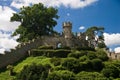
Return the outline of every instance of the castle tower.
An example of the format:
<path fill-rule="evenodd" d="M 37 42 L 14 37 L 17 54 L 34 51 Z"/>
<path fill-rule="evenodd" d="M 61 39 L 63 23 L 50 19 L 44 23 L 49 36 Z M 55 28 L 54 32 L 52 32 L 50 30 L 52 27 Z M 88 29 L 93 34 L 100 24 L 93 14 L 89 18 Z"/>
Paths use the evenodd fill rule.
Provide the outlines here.
<path fill-rule="evenodd" d="M 70 22 L 64 22 L 63 25 L 63 32 L 65 39 L 69 39 L 72 38 L 72 23 Z"/>
<path fill-rule="evenodd" d="M 72 32 L 72 23 L 70 22 L 64 22 L 63 25 L 63 34 L 66 42 L 66 46 L 71 47 L 73 47 L 73 43 L 72 38 L 73 37 Z"/>

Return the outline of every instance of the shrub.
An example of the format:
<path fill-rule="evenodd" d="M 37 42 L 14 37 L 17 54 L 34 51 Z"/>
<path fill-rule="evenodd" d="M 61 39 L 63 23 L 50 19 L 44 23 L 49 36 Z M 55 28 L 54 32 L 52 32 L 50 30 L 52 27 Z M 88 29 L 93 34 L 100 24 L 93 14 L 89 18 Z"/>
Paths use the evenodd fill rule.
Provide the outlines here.
<path fill-rule="evenodd" d="M 81 72 L 76 75 L 76 79 L 74 80 L 109 80 L 101 74 L 97 72 L 88 72 L 82 71 L 84 72 Z"/>
<path fill-rule="evenodd" d="M 92 62 L 92 66 L 93 70 L 97 71 L 101 71 L 103 69 L 104 65 L 100 59 L 94 59 L 90 62 Z"/>
<path fill-rule="evenodd" d="M 78 58 L 82 56 L 86 55 L 86 53 L 82 51 L 76 51 L 74 52 L 73 52 L 69 54 L 68 53 L 68 57 L 71 57 Z"/>
<path fill-rule="evenodd" d="M 47 80 L 75 80 L 75 74 L 74 73 L 67 70 L 58 70 L 60 71 L 55 71 L 50 73 L 48 76 Z"/>
<path fill-rule="evenodd" d="M 62 66 L 69 70 L 75 72 L 73 73 L 78 73 L 79 71 L 79 61 L 77 59 L 73 58 L 68 58 L 64 59 L 64 61 L 62 62 Z"/>
<path fill-rule="evenodd" d="M 47 78 L 49 70 L 51 67 L 50 65 L 46 65 L 44 66 L 40 64 L 39 65 L 33 64 L 28 66 L 27 67 L 26 65 L 17 77 L 16 80 L 45 80 Z"/>
<path fill-rule="evenodd" d="M 79 58 L 80 63 L 81 62 L 83 62 L 90 59 L 85 55 Z"/>
<path fill-rule="evenodd" d="M 96 56 L 103 61 L 107 61 L 108 59 L 107 53 L 106 52 L 102 50 L 99 50 L 96 52 Z"/>
<path fill-rule="evenodd" d="M 94 52 L 88 51 L 87 57 L 91 60 L 97 58 L 96 53 Z"/>
<path fill-rule="evenodd" d="M 53 65 L 54 63 L 54 66 L 57 66 L 61 64 L 61 59 L 59 58 L 51 58 L 50 61 Z"/>
<path fill-rule="evenodd" d="M 54 57 L 64 57 L 62 58 L 67 57 L 67 55 L 72 51 L 68 50 L 61 49 L 59 50 L 40 50 L 34 49 L 31 51 L 31 55 L 34 56 L 41 56 Z"/>
<path fill-rule="evenodd" d="M 92 71 L 92 64 L 90 60 L 85 60 L 87 61 L 81 62 L 79 64 L 79 72 L 82 71 Z"/>
<path fill-rule="evenodd" d="M 120 69 L 119 71 L 118 67 L 117 67 L 113 64 L 108 62 L 106 63 L 105 64 L 105 69 L 104 67 L 102 71 L 101 71 L 103 75 L 109 78 L 110 77 L 116 78 L 119 77 Z"/>

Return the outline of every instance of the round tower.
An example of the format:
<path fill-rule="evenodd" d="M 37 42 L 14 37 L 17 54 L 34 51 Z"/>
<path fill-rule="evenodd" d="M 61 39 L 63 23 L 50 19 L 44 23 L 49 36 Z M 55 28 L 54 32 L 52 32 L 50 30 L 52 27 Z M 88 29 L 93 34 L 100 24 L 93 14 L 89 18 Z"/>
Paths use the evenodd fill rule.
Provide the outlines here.
<path fill-rule="evenodd" d="M 70 22 L 64 22 L 63 25 L 63 31 L 64 37 L 68 39 L 71 38 L 72 38 L 72 23 Z"/>

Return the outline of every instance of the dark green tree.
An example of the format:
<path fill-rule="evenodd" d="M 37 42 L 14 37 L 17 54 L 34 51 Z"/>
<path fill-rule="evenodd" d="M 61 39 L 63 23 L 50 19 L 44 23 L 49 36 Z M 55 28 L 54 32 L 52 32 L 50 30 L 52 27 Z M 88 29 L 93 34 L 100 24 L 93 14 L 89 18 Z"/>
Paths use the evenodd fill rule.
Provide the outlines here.
<path fill-rule="evenodd" d="M 13 36 L 20 34 L 20 38 L 17 40 L 20 42 L 24 42 L 40 36 L 45 35 L 53 35 L 51 34 L 56 33 L 53 29 L 56 24 L 57 24 L 56 19 L 60 18 L 59 17 L 57 14 L 58 10 L 52 7 L 46 7 L 42 4 L 41 3 L 37 4 L 34 4 L 36 5 L 26 7 L 22 7 L 20 10 L 20 12 L 16 13 L 15 12 L 11 18 L 12 23 L 14 21 L 20 22 L 21 23 L 18 28 L 18 30 L 17 28 L 13 34 Z"/>
<path fill-rule="evenodd" d="M 89 39 L 95 39 L 95 36 L 98 35 L 99 35 L 100 40 L 101 39 L 104 39 L 103 35 L 104 29 L 104 27 L 98 27 L 94 26 L 89 28 L 85 31 L 87 32 L 85 32 Z"/>

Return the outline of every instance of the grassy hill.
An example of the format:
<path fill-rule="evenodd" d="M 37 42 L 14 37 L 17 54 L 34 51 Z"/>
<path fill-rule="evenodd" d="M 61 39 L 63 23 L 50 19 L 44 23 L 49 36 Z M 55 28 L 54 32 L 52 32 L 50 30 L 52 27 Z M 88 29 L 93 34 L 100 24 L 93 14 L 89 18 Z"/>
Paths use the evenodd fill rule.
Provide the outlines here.
<path fill-rule="evenodd" d="M 95 79 L 104 80 L 111 80 L 116 79 L 114 80 L 119 80 L 120 74 L 120 61 L 116 61 L 116 60 L 113 61 L 109 60 L 106 54 L 103 50 L 95 50 L 97 51 L 92 50 L 88 49 L 90 50 L 82 49 L 84 50 L 74 49 L 70 50 L 66 49 L 59 49 L 55 50 L 51 49 L 45 49 L 37 48 L 39 49 L 34 49 L 31 54 L 32 55 L 23 60 L 13 65 L 14 68 L 13 71 L 15 73 L 13 76 L 9 76 L 9 70 L 2 71 L 0 74 L 0 80 L 17 80 L 18 76 L 20 77 L 21 74 L 25 76 L 23 73 L 25 73 L 28 68 L 29 71 L 29 68 L 33 73 L 33 70 L 39 72 L 39 70 L 41 69 L 37 68 L 34 70 L 35 67 L 33 66 L 38 66 L 43 65 L 43 69 L 46 65 L 52 66 L 50 68 L 50 74 L 47 70 L 48 80 L 58 80 L 62 79 L 71 80 L 97 80 Z M 27 75 L 27 76 L 30 75 L 28 70 Z M 28 80 L 32 80 L 33 77 L 30 78 L 32 79 L 28 79 Z M 65 56 L 60 56 L 63 55 Z M 69 51 L 69 55 L 68 53 Z M 30 67 L 28 66 L 32 66 Z M 42 80 L 41 78 L 40 80 Z M 34 64 L 36 65 L 33 65 Z"/>

